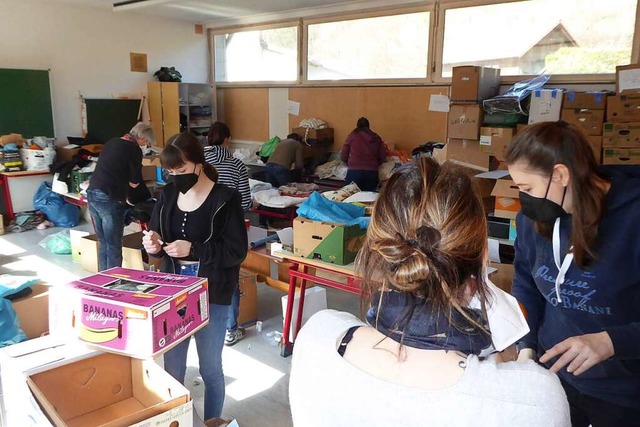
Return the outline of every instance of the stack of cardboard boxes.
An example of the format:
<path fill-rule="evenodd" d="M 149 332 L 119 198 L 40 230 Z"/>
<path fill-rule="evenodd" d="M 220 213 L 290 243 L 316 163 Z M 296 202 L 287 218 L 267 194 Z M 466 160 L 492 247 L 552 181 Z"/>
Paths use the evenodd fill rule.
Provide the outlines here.
<path fill-rule="evenodd" d="M 637 76 L 640 71 L 640 63 L 626 66 L 617 67 L 616 82 L 617 95 L 609 97 L 607 101 L 607 120 L 603 128 L 603 164 L 640 164 L 640 88 L 637 83 Z"/>
<path fill-rule="evenodd" d="M 500 70 L 473 66 L 453 67 L 451 90 L 451 104 L 448 118 L 447 143 L 441 156 L 441 160 L 449 160 L 480 171 L 487 171 L 489 167 L 489 155 L 493 155 L 494 151 L 481 146 L 480 132 L 483 119 L 482 101 L 497 95 L 499 91 Z"/>
<path fill-rule="evenodd" d="M 602 163 L 602 128 L 604 121 L 608 95 L 607 91 L 585 92 L 579 92 L 569 91 L 564 94 L 562 114 L 561 115 L 562 120 L 572 123 L 581 128 L 587 136 L 591 145 L 598 163 Z"/>

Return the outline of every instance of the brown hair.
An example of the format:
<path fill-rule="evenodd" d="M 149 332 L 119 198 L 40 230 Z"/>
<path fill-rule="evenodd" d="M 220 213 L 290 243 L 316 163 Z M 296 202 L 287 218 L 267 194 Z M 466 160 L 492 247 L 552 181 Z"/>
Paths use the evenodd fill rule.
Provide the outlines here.
<path fill-rule="evenodd" d="M 385 289 L 390 289 L 426 299 L 434 310 L 450 313 L 454 309 L 476 324 L 461 308 L 467 305 L 464 296 L 468 279 L 475 275 L 480 300 L 486 300 L 487 289 L 483 277 L 483 271 L 487 242 L 487 227 L 482 203 L 474 191 L 470 177 L 460 168 L 450 163 L 441 165 L 427 157 L 422 157 L 396 170 L 384 186 L 376 202 L 364 245 L 356 261 L 356 272 L 362 279 L 363 308 L 370 296 Z"/>
<path fill-rule="evenodd" d="M 160 158 L 162 167 L 166 169 L 175 169 L 180 167 L 189 161 L 203 166 L 203 170 L 207 177 L 214 182 L 218 182 L 218 172 L 214 167 L 205 161 L 203 146 L 197 138 L 192 134 L 186 132 L 174 135 L 167 140 L 167 143 L 161 153 Z"/>
<path fill-rule="evenodd" d="M 231 137 L 229 126 L 224 123 L 220 122 L 214 122 L 211 126 L 208 134 L 207 139 L 209 146 L 222 145 L 225 139 Z"/>
<path fill-rule="evenodd" d="M 562 164 L 569 168 L 573 206 L 571 241 L 574 257 L 577 265 L 583 268 L 596 256 L 594 249 L 599 223 L 604 211 L 604 202 L 606 191 L 598 182 L 605 182 L 606 178 L 599 172 L 593 151 L 584 133 L 575 125 L 563 121 L 538 123 L 526 128 L 511 141 L 506 152 L 506 161 L 509 165 L 519 162 L 524 162 L 526 167 L 551 177 L 555 165 Z M 538 233 L 550 239 L 552 234 L 552 224 L 535 223 Z"/>

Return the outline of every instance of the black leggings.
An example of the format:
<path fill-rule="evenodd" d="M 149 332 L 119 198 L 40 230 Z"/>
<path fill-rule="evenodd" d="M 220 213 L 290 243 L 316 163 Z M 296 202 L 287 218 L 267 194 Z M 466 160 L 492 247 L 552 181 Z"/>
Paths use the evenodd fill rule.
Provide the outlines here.
<path fill-rule="evenodd" d="M 566 393 L 570 407 L 572 427 L 587 427 L 591 425 L 593 427 L 633 427 L 640 426 L 640 410 L 620 406 L 613 403 L 583 394 L 565 381 L 561 380 L 562 385 Z"/>

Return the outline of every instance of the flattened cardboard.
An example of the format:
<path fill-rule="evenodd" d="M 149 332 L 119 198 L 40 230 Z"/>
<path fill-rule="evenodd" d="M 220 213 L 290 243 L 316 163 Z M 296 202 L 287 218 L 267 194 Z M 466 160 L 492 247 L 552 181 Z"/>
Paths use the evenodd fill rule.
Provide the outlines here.
<path fill-rule="evenodd" d="M 22 330 L 29 339 L 37 338 L 49 331 L 49 286 L 42 284 L 36 284 L 31 287 L 32 292 L 25 297 L 13 300 L 12 304 L 15 311 Z"/>

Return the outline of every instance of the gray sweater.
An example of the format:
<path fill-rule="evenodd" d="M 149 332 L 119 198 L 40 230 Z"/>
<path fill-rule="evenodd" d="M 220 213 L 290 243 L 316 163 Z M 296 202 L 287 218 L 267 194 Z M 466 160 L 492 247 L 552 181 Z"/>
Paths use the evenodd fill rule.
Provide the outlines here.
<path fill-rule="evenodd" d="M 290 382 L 290 404 L 295 427 L 420 426 L 438 427 L 443 426 L 462 427 L 467 426 L 570 427 L 569 408 L 564 391 L 556 375 L 530 361 L 523 363 L 514 362 L 497 364 L 490 361 L 481 361 L 475 356 L 469 356 L 464 376 L 453 386 L 438 390 L 428 390 L 409 388 L 378 379 L 360 370 L 341 357 L 337 352 L 339 341 L 350 327 L 364 324 L 352 314 L 330 310 L 316 313 L 305 325 L 295 340 Z"/>

